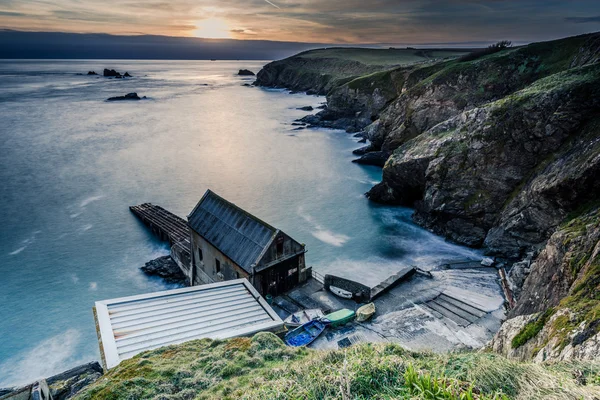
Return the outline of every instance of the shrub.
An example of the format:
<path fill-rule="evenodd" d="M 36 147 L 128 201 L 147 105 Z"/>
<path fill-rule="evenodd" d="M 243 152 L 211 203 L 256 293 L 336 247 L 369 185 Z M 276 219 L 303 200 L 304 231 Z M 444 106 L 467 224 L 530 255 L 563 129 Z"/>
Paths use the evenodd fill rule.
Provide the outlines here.
<path fill-rule="evenodd" d="M 487 47 L 488 48 L 480 49 L 476 50 L 465 55 L 458 60 L 462 62 L 472 61 L 480 58 L 484 56 L 496 53 L 501 51 L 512 46 L 512 42 L 504 40 L 496 43 Z"/>

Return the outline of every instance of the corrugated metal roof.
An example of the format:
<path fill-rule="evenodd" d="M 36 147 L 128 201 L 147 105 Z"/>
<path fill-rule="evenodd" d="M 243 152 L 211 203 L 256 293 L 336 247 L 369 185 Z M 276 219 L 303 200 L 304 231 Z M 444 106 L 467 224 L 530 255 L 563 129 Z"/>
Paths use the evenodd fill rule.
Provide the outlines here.
<path fill-rule="evenodd" d="M 213 192 L 208 190 L 188 217 L 188 225 L 195 231 L 247 272 L 252 273 L 251 265 L 256 262 L 264 248 L 268 246 L 275 234 L 276 229 L 245 211 L 234 204 L 227 201 Z"/>
<path fill-rule="evenodd" d="M 118 365 L 120 361 L 130 358 L 139 353 L 148 350 L 201 338 L 223 339 L 232 337 L 249 335 L 260 331 L 278 329 L 282 327 L 282 321 L 246 279 L 240 279 L 205 285 L 96 302 L 96 314 L 104 364 L 107 369 Z"/>

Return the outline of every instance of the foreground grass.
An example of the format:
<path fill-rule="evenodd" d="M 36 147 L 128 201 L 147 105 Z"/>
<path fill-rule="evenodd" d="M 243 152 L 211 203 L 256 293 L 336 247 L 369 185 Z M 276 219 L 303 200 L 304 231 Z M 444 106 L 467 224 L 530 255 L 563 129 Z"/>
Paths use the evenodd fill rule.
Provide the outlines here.
<path fill-rule="evenodd" d="M 487 353 L 465 353 L 441 355 L 408 351 L 395 344 L 365 344 L 335 351 L 323 351 L 287 348 L 277 336 L 261 332 L 252 338 L 238 338 L 225 341 L 200 340 L 143 353 L 122 363 L 77 397 L 83 399 L 287 399 L 437 399 L 459 400 L 480 399 L 593 399 L 600 396 L 600 367 L 592 364 L 559 364 L 544 366 L 510 361 L 500 356 Z"/>

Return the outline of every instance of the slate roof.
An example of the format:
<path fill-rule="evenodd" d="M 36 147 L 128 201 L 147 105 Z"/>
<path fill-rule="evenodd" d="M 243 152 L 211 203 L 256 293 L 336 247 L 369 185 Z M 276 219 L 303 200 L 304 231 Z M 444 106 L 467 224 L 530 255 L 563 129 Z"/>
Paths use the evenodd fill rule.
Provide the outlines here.
<path fill-rule="evenodd" d="M 188 217 L 188 226 L 247 272 L 252 273 L 252 264 L 257 262 L 264 249 L 269 246 L 278 230 L 232 203 L 219 196 L 210 190 L 207 191 Z"/>

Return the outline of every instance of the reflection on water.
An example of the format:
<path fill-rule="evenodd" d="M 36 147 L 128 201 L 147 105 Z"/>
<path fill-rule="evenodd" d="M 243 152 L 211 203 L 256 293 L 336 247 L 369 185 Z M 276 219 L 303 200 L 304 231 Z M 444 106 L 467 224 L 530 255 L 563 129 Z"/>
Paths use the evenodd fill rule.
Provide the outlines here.
<path fill-rule="evenodd" d="M 2 190 L 0 196 L 1 311 L 0 326 L 0 386 L 22 382 L 98 357 L 91 307 L 93 301 L 165 289 L 163 282 L 146 278 L 138 269 L 146 261 L 167 253 L 167 246 L 158 242 L 129 211 L 127 206 L 151 201 L 185 217 L 208 187 L 308 245 L 307 263 L 322 273 L 333 273 L 375 284 L 406 264 L 429 264 L 443 258 L 473 256 L 473 251 L 449 244 L 410 223 L 410 210 L 371 205 L 362 194 L 381 178 L 380 169 L 352 164 L 351 150 L 360 146 L 353 137 L 341 131 L 297 129 L 289 123 L 307 113 L 296 108 L 319 105 L 324 98 L 242 86 L 253 79 L 234 75 L 240 67 L 258 71 L 263 63 L 253 62 L 0 61 L 0 153 Z M 106 67 L 133 74 L 134 78 L 120 80 L 84 75 L 89 70 L 101 71 Z M 149 99 L 136 102 L 104 102 L 109 97 L 122 95 L 133 91 Z M 31 361 L 41 348 L 49 349 L 48 360 L 34 366 Z"/>

